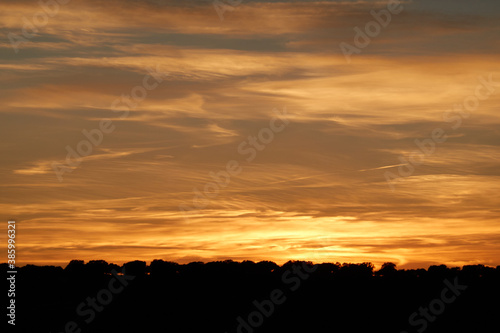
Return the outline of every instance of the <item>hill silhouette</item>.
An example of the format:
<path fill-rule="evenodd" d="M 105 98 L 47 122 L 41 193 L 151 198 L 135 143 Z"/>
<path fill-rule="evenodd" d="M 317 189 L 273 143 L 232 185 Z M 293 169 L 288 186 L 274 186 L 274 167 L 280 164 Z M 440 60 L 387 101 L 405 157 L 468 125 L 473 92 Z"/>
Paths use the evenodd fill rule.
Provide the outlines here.
<path fill-rule="evenodd" d="M 218 332 L 222 333 L 301 332 L 443 332 L 499 332 L 500 296 L 500 266 L 471 265 L 461 267 L 431 266 L 427 269 L 398 270 L 395 264 L 386 262 L 378 272 L 371 263 L 324 263 L 315 265 L 304 261 L 290 261 L 280 266 L 270 261 L 254 262 L 250 261 L 236 262 L 232 260 L 183 264 L 155 259 L 148 265 L 143 261 L 134 261 L 119 265 L 96 259 L 86 263 L 80 260 L 72 260 L 66 267 L 26 265 L 17 269 L 16 284 L 16 332 L 167 332 Z M 7 271 L 7 264 L 0 264 Z"/>

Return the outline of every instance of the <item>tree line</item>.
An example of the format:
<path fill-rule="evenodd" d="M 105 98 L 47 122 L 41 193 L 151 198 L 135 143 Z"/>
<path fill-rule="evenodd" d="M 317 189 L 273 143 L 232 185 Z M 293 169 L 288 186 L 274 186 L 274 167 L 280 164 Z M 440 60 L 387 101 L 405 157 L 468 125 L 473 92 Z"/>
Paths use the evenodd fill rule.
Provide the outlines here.
<path fill-rule="evenodd" d="M 158 259 L 148 263 L 136 260 L 119 265 L 100 260 L 89 261 L 73 260 L 65 267 L 26 265 L 17 269 L 16 301 L 17 307 L 16 332 L 36 331 L 73 333 L 88 332 L 143 332 L 147 331 L 245 333 L 284 332 L 490 332 L 498 331 L 497 317 L 500 312 L 500 266 L 468 265 L 461 267 L 434 265 L 424 269 L 398 269 L 394 263 L 386 263 L 378 270 L 370 263 L 326 263 L 316 264 L 306 261 L 289 261 L 281 265 L 268 261 L 235 261 L 193 262 L 184 264 Z M 0 264 L 7 271 L 8 265 Z"/>

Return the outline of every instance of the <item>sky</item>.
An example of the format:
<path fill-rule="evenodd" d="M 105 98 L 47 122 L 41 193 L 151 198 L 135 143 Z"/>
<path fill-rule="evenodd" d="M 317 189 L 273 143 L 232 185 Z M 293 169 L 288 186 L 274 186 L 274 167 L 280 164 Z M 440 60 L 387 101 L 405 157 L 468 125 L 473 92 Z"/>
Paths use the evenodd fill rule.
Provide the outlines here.
<path fill-rule="evenodd" d="M 276 1 L 70 0 L 26 1 L 2 0 L 0 7 L 0 209 L 1 221 L 16 220 L 17 264 L 66 265 L 71 259 L 101 259 L 119 264 L 128 261 L 162 259 L 180 262 L 224 260 L 271 260 L 281 264 L 291 259 L 318 262 L 394 262 L 402 269 L 444 264 L 452 267 L 473 264 L 500 265 L 500 119 L 498 111 L 500 104 L 500 2 L 492 0 L 418 1 Z"/>

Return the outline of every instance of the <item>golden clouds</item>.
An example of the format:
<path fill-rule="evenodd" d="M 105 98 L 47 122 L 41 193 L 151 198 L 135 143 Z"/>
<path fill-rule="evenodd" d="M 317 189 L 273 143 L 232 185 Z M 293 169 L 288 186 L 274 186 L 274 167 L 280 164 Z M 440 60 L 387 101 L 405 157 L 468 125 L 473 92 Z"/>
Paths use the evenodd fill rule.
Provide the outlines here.
<path fill-rule="evenodd" d="M 396 262 L 414 267 L 434 263 L 457 265 L 472 263 L 498 264 L 498 162 L 500 89 L 486 100 L 456 131 L 441 117 L 475 90 L 479 76 L 490 75 L 499 82 L 497 35 L 499 21 L 479 11 L 470 16 L 457 11 L 454 16 L 433 3 L 405 4 L 405 10 L 348 65 L 338 46 L 340 42 L 351 42 L 355 28 L 371 20 L 370 11 L 386 7 L 383 2 L 250 2 L 227 14 L 223 23 L 210 3 L 183 3 L 167 1 L 71 1 L 66 5 L 15 53 L 6 38 L 1 45 L 0 108 L 3 159 L 0 167 L 3 213 L 10 219 L 18 219 L 23 239 L 24 263 L 65 263 L 74 258 L 116 261 L 164 259 L 181 261 L 218 259 L 287 260 Z M 449 137 L 411 176 L 400 180 L 393 194 L 385 181 L 383 172 L 401 167 L 398 156 L 412 153 L 415 139 L 426 139 L 436 127 L 444 127 Z M 65 160 L 65 146 L 75 147 L 82 138 L 82 130 L 95 128 L 107 117 L 117 128 L 59 184 L 50 163 Z M 210 180 L 209 172 L 220 170 L 231 160 L 241 160 L 242 170 L 208 207 L 184 214 L 177 207 L 192 201 L 193 191 Z M 237 146 L 269 124 L 273 109 L 286 106 L 293 116 L 288 127 L 250 163 L 244 163 Z M 130 113 L 123 119 L 112 108 L 114 100 L 128 97 L 135 86 L 140 85 L 149 68 L 158 68 L 169 75 L 135 107 L 119 106 Z M 23 17 L 30 19 L 39 6 L 27 1 L 2 2 L 1 29 L 22 34 Z"/>

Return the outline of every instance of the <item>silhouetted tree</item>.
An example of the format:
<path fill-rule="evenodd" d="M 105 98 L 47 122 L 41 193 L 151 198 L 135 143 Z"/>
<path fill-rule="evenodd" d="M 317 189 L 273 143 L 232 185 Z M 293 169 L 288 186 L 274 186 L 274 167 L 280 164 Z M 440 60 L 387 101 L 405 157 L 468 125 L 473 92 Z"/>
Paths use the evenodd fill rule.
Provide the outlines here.
<path fill-rule="evenodd" d="M 125 274 L 134 276 L 139 277 L 144 276 L 146 273 L 146 262 L 144 261 L 135 260 L 135 261 L 128 262 L 123 264 L 124 270 L 125 270 Z"/>
<path fill-rule="evenodd" d="M 396 272 L 397 274 L 396 264 L 395 264 L 391 262 L 387 262 L 383 264 L 380 270 L 376 272 L 376 275 L 381 276 L 385 276 L 389 277 L 390 276 L 395 276 Z"/>
<path fill-rule="evenodd" d="M 152 276 L 171 277 L 175 276 L 178 272 L 179 266 L 180 265 L 174 262 L 166 261 L 165 261 L 161 259 L 156 259 L 151 262 L 150 267 L 150 273 Z"/>
<path fill-rule="evenodd" d="M 261 261 L 256 264 L 256 268 L 261 272 L 265 273 L 269 272 L 273 272 L 275 269 L 279 268 L 279 265 L 271 261 Z"/>
<path fill-rule="evenodd" d="M 110 273 L 109 265 L 106 261 L 102 260 L 90 260 L 85 266 L 86 271 L 90 274 L 96 275 L 99 276 L 105 275 L 106 273 Z"/>
<path fill-rule="evenodd" d="M 374 275 L 373 274 L 374 264 L 365 262 L 360 264 L 348 263 L 343 263 L 339 271 L 338 275 L 342 277 L 357 278 L 368 278 Z"/>
<path fill-rule="evenodd" d="M 84 273 L 85 271 L 85 265 L 83 260 L 71 260 L 64 270 L 65 270 L 66 273 L 73 275 L 79 275 Z"/>

